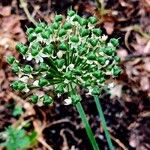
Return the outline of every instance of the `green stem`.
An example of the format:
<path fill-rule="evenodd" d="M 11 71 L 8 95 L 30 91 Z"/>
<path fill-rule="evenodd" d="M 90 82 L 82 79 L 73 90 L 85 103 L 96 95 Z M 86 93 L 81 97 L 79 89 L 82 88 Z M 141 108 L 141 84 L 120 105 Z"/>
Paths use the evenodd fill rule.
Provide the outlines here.
<path fill-rule="evenodd" d="M 94 95 L 93 94 L 96 105 L 100 118 L 102 122 L 102 126 L 104 130 L 105 134 L 108 144 L 110 150 L 114 150 L 114 146 L 113 146 L 109 132 L 108 132 L 106 123 L 104 115 L 102 109 L 102 107 L 99 100 L 99 96 L 98 95 Z"/>
<path fill-rule="evenodd" d="M 99 150 L 98 144 L 97 143 L 95 139 L 92 131 L 90 126 L 86 117 L 86 115 L 80 102 L 79 102 L 75 105 L 79 113 L 82 120 L 82 124 L 83 123 L 87 133 L 89 139 L 92 145 L 93 149 L 94 150 Z"/>

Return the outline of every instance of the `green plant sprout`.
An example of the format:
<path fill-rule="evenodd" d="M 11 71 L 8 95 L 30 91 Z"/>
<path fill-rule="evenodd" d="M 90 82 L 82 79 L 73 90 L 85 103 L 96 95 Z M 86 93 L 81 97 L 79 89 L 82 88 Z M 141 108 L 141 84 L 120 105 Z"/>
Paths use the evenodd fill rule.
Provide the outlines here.
<path fill-rule="evenodd" d="M 10 127 L 6 128 L 5 132 L 1 133 L 1 139 L 2 139 L 6 141 L 1 144 L 0 145 L 0 146 L 4 147 L 8 150 L 25 150 L 31 146 L 36 140 L 36 134 L 37 136 L 36 132 L 33 131 L 31 134 L 27 134 L 25 130 L 23 129 L 13 128 L 15 127 L 9 126 Z"/>
<path fill-rule="evenodd" d="M 42 90 L 46 94 L 40 95 L 36 94 L 37 91 L 31 96 L 28 99 L 34 104 L 38 103 L 46 105 L 51 105 L 54 100 L 48 93 L 49 90 L 53 89 L 57 96 L 60 96 L 65 93 L 68 95 L 64 101 L 65 104 L 67 105 L 71 104 L 75 106 L 78 111 L 87 133 L 89 139 L 91 143 L 94 150 L 99 150 L 99 148 L 91 129 L 86 117 L 86 115 L 81 104 L 81 98 L 77 90 L 78 86 L 87 89 L 92 96 L 93 94 L 96 104 L 109 145 L 110 149 L 113 150 L 114 149 L 111 141 L 109 133 L 107 130 L 106 124 L 103 113 L 98 97 L 101 91 L 102 87 L 106 86 L 105 80 L 112 76 L 114 77 L 118 76 L 121 72 L 121 68 L 118 66 L 120 59 L 116 54 L 116 48 L 119 44 L 118 39 L 112 38 L 109 41 L 107 36 L 102 33 L 101 29 L 96 27 L 97 19 L 93 16 L 87 18 L 83 18 L 78 15 L 75 11 L 69 10 L 66 19 L 61 15 L 55 15 L 54 20 L 50 25 L 46 25 L 45 23 L 41 22 L 37 24 L 35 28 L 27 28 L 27 35 L 29 43 L 28 46 L 21 43 L 16 44 L 16 49 L 21 53 L 26 63 L 27 64 L 23 65 L 17 60 L 12 55 L 7 58 L 8 63 L 12 66 L 12 71 L 18 75 L 18 79 L 14 81 L 10 86 L 15 90 L 23 92 L 28 92 L 32 89 Z"/>

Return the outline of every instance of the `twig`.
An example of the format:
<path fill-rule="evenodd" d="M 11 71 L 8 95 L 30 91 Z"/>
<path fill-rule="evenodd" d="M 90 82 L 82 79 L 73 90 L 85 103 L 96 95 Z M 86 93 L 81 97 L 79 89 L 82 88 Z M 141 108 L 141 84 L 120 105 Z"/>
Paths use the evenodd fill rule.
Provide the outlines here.
<path fill-rule="evenodd" d="M 136 58 L 141 58 L 150 57 L 150 53 L 138 54 L 134 53 L 136 54 L 133 54 L 126 56 L 124 61 L 127 62 L 125 61 L 129 61 Z"/>
<path fill-rule="evenodd" d="M 123 150 L 128 150 L 125 146 L 120 140 L 115 138 L 115 137 L 111 135 L 111 139 L 117 143 Z"/>
<path fill-rule="evenodd" d="M 66 136 L 64 133 L 65 129 L 62 129 L 60 132 L 61 137 L 62 135 L 63 141 L 63 145 L 62 150 L 68 150 L 69 148 Z"/>
<path fill-rule="evenodd" d="M 150 40 L 150 34 L 148 33 L 143 32 L 141 27 L 138 25 L 134 25 L 133 28 L 133 30 L 139 33 L 144 37 Z"/>
<path fill-rule="evenodd" d="M 129 35 L 131 31 L 136 31 L 137 32 L 147 39 L 149 39 L 150 41 L 150 34 L 149 33 L 145 33 L 139 25 L 136 24 L 134 25 L 120 29 L 121 31 L 125 31 L 129 32 Z"/>
<path fill-rule="evenodd" d="M 20 0 L 20 4 L 24 11 L 26 15 L 30 22 L 31 21 L 35 26 L 37 23 L 33 17 L 31 16 L 29 11 L 27 7 L 27 3 L 23 0 Z"/>
<path fill-rule="evenodd" d="M 38 138 L 38 141 L 49 150 L 54 150 L 45 142 L 46 141 L 42 139 L 44 138 Z"/>
<path fill-rule="evenodd" d="M 63 119 L 57 120 L 51 123 L 46 125 L 46 128 L 48 128 L 54 125 L 59 124 L 66 123 L 70 123 L 70 120 L 65 118 L 66 119 Z"/>
<path fill-rule="evenodd" d="M 81 143 L 82 140 L 76 137 L 74 133 L 74 132 L 69 129 L 63 129 L 63 133 L 66 132 L 68 132 L 76 142 Z"/>

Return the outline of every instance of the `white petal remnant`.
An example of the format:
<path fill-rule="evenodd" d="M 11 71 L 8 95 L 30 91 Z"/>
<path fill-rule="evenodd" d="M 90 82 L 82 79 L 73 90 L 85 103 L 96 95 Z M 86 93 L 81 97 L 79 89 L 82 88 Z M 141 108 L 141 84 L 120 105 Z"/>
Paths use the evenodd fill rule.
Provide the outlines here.
<path fill-rule="evenodd" d="M 101 40 L 105 42 L 107 40 L 108 36 L 107 35 L 103 35 L 101 38 Z"/>
<path fill-rule="evenodd" d="M 38 87 L 39 80 L 35 80 L 33 83 L 33 86 Z"/>
<path fill-rule="evenodd" d="M 24 76 L 20 78 L 19 79 L 19 80 L 25 83 L 27 83 L 29 78 L 28 76 Z"/>
<path fill-rule="evenodd" d="M 67 67 L 71 70 L 75 69 L 74 68 L 74 64 L 71 64 Z"/>
<path fill-rule="evenodd" d="M 60 50 L 60 51 L 57 52 L 57 54 L 58 58 L 62 58 L 62 57 L 65 52 L 64 52 Z"/>
<path fill-rule="evenodd" d="M 72 104 L 72 102 L 71 97 L 69 97 L 63 101 L 65 102 L 64 105 L 68 105 Z"/>

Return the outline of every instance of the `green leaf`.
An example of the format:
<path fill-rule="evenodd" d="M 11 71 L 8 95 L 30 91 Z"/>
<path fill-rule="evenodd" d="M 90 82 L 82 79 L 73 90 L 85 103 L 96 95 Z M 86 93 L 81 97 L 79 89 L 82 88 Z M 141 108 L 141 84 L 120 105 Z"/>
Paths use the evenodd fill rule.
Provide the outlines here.
<path fill-rule="evenodd" d="M 9 127 L 6 129 L 6 133 L 7 137 L 4 143 L 1 144 L 1 146 L 6 148 L 8 150 L 20 150 L 27 149 L 30 144 L 30 140 L 28 136 L 25 131 L 26 130 L 21 129 L 17 129 L 10 126 L 11 127 Z"/>
<path fill-rule="evenodd" d="M 23 112 L 23 110 L 21 106 L 15 106 L 14 110 L 13 111 L 13 116 L 15 117 L 21 115 Z"/>

